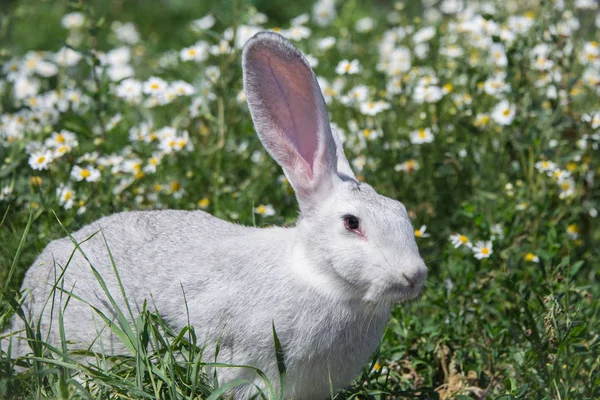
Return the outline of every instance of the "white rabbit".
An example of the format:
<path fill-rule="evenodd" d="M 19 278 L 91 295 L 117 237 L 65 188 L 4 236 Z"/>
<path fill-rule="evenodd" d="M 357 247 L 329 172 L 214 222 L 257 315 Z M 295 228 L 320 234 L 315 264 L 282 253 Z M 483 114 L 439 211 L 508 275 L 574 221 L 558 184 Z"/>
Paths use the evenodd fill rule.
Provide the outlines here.
<path fill-rule="evenodd" d="M 280 339 L 287 369 L 286 397 L 297 399 L 325 399 L 330 393 L 330 380 L 335 390 L 347 386 L 377 348 L 393 303 L 418 296 L 428 272 L 416 245 L 413 228 L 402 203 L 377 194 L 368 184 L 357 182 L 338 139 L 331 132 L 324 100 L 314 74 L 300 51 L 279 34 L 262 32 L 250 39 L 243 50 L 244 87 L 251 115 L 262 144 L 279 164 L 294 189 L 301 211 L 295 228 L 274 227 L 263 229 L 245 227 L 220 220 L 202 211 L 174 211 L 124 212 L 100 219 L 73 234 L 85 258 L 67 237 L 50 243 L 27 272 L 22 286 L 25 296 L 24 308 L 33 322 L 42 313 L 41 331 L 49 334 L 49 343 L 60 343 L 57 309 L 64 306 L 66 295 L 56 294 L 53 316 L 50 305 L 43 307 L 57 276 L 68 263 L 61 286 L 113 317 L 114 310 L 92 272 L 90 264 L 100 273 L 121 309 L 126 309 L 107 247 L 112 255 L 135 315 L 146 299 L 176 331 L 188 324 L 184 291 L 191 324 L 210 350 L 220 340 L 219 362 L 249 365 L 262 369 L 275 383 L 279 380 L 272 331 L 273 322 Z M 64 312 L 64 324 L 70 349 L 86 348 L 96 339 L 92 348 L 111 354 L 127 354 L 127 349 L 112 335 L 88 304 L 72 298 Z M 219 379 L 223 382 L 242 377 L 261 382 L 251 369 L 219 369 Z M 13 338 L 13 352 L 20 356 L 29 352 L 26 342 Z M 255 389 L 249 386 L 235 391 L 235 398 L 247 398 Z M 15 317 L 12 331 L 22 329 L 22 323 Z"/>

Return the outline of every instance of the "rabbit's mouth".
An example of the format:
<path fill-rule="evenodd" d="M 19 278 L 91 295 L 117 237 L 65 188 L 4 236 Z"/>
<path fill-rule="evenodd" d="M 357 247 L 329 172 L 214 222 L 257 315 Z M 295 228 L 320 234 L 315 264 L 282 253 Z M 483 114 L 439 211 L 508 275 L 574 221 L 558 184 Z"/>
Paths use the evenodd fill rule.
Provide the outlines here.
<path fill-rule="evenodd" d="M 423 284 L 414 284 L 396 283 L 392 283 L 385 288 L 383 295 L 390 300 L 397 303 L 405 301 L 414 299 L 420 295 Z"/>

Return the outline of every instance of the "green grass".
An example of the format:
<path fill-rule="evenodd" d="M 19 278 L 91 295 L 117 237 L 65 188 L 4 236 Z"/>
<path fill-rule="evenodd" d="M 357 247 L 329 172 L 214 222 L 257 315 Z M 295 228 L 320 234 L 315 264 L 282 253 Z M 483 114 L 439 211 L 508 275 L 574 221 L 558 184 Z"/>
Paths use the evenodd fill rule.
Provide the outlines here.
<path fill-rule="evenodd" d="M 318 58 L 317 75 L 333 82 L 338 61 L 359 59 L 363 72 L 345 77 L 345 85 L 329 104 L 330 119 L 345 132 L 347 158 L 363 168 L 355 172 L 380 193 L 404 202 L 416 228 L 426 224 L 430 237 L 416 238 L 429 268 L 428 282 L 420 300 L 396 306 L 378 353 L 348 390 L 335 397 L 358 399 L 414 398 L 587 399 L 600 398 L 600 258 L 598 247 L 600 233 L 594 211 L 600 207 L 597 181 L 599 128 L 583 117 L 600 110 L 597 90 L 586 73 L 599 70 L 598 60 L 582 61 L 585 45 L 600 41 L 595 12 L 572 9 L 572 17 L 547 3 L 508 11 L 502 1 L 480 13 L 506 27 L 511 16 L 534 15 L 531 28 L 508 43 L 502 34 L 487 34 L 492 42 L 506 44 L 507 66 L 494 66 L 485 47 L 477 48 L 475 39 L 455 30 L 451 14 L 434 21 L 428 8 L 415 2 L 366 4 L 353 0 L 336 4 L 337 16 L 326 28 L 309 21 L 311 36 L 296 43 L 301 50 Z M 258 226 L 293 224 L 297 215 L 296 201 L 288 184 L 280 182 L 281 171 L 262 148 L 254 132 L 246 104 L 235 99 L 241 89 L 240 50 L 200 62 L 165 62 L 165 55 L 203 40 L 216 45 L 225 29 L 246 24 L 259 9 L 270 17 L 264 28 L 290 28 L 290 19 L 311 10 L 312 4 L 282 5 L 275 1 L 228 1 L 216 5 L 203 1 L 135 2 L 114 0 L 85 2 L 14 0 L 0 4 L 0 66 L 33 50 L 56 51 L 66 44 L 68 33 L 59 23 L 65 12 L 80 11 L 88 18 L 80 30 L 81 42 L 72 46 L 85 60 L 51 78 L 40 78 L 40 93 L 73 85 L 90 98 L 88 107 L 64 110 L 55 121 L 24 130 L 18 140 L 9 140 L 6 126 L 0 127 L 0 189 L 10 187 L 10 194 L 0 197 L 0 326 L 5 325 L 18 307 L 16 294 L 27 268 L 49 242 L 102 217 L 118 211 L 162 208 L 203 209 L 220 218 Z M 132 357 L 84 354 L 97 361 L 91 366 L 63 348 L 51 348 L 34 328 L 28 333 L 33 340 L 33 357 L 16 361 L 3 354 L 0 363 L 0 395 L 4 398 L 217 398 L 228 388 L 215 388 L 214 370 L 222 368 L 203 358 L 192 327 L 173 333 L 159 315 L 145 310 L 118 336 L 134 350 Z M 158 108 L 128 103 L 114 95 L 115 85 L 104 72 L 92 77 L 90 66 L 98 62 L 92 51 L 119 47 L 110 23 L 134 21 L 142 39 L 132 47 L 131 63 L 139 81 L 156 75 L 168 81 L 183 80 L 214 96 L 203 104 L 197 117 L 187 112 L 193 97 L 184 96 Z M 142 167 L 157 149 L 156 142 L 130 141 L 129 130 L 150 119 L 157 129 L 168 125 L 187 131 L 194 149 L 165 154 L 156 172 L 112 171 L 110 166 L 97 166 L 102 176 L 97 182 L 78 182 L 69 176 L 79 157 L 91 151 L 140 159 Z M 419 59 L 410 32 L 395 44 L 411 49 L 411 69 L 402 74 L 401 94 L 385 93 L 390 77 L 377 69 L 384 32 L 397 27 L 420 29 L 427 26 L 437 27 L 427 55 Z M 63 129 L 76 133 L 79 144 L 44 170 L 31 169 L 26 147 Z M 371 100 L 386 100 L 391 109 L 369 117 L 339 98 L 357 85 L 367 85 Z M 414 99 L 415 86 L 430 68 L 447 92 L 438 101 L 421 104 Z M 0 71 L 0 113 L 4 117 L 29 109 L 32 105 L 15 99 L 13 83 Z M 461 233 L 473 241 L 494 240 L 491 257 L 477 261 L 469 248 L 452 246 L 449 235 Z M 555 82 L 548 83 L 532 61 L 534 47 L 546 42 Z M 570 173 L 572 190 L 567 196 L 554 177 L 539 171 L 535 164 L 545 160 Z M 505 126 L 495 122 L 491 111 L 503 98 L 516 107 L 514 120 Z M 484 82 L 500 71 L 511 90 L 497 96 L 486 94 Z M 193 33 L 188 24 L 209 12 L 216 16 L 216 25 L 204 33 Z M 55 192 L 61 184 L 70 184 L 75 193 L 74 207 L 66 209 Z M 433 127 L 434 142 L 411 145 L 410 132 Z M 376 21 L 371 32 L 357 32 L 354 23 L 368 15 Z M 464 55 L 450 59 L 443 52 L 454 36 Z M 550 27 L 571 24 L 575 18 L 581 26 L 570 34 L 556 34 Z M 318 50 L 317 39 L 333 35 L 338 43 L 330 50 Z M 207 66 L 218 66 L 221 75 L 215 84 L 207 84 Z M 268 216 L 253 211 L 260 205 L 272 204 L 276 215 Z M 411 159 L 420 166 L 405 172 L 396 166 Z M 106 133 L 103 128 L 119 112 L 123 119 Z M 131 177 L 129 187 L 115 194 L 113 189 Z M 558 88 L 558 98 L 547 94 L 549 85 Z M 280 394 L 267 391 L 265 398 L 277 398 Z M 15 362 L 25 369 L 13 372 Z M 539 262 L 525 258 L 531 252 Z"/>

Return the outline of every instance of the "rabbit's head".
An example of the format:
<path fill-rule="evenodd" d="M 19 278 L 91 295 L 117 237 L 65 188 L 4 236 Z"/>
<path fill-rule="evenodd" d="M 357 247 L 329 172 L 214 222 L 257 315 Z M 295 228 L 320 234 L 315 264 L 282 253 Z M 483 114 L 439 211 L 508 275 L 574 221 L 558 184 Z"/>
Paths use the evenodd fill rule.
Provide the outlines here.
<path fill-rule="evenodd" d="M 249 107 L 259 138 L 272 157 L 278 162 L 295 191 L 301 210 L 290 266 L 301 277 L 333 297 L 353 298 L 368 302 L 399 301 L 416 297 L 425 282 L 427 270 L 416 245 L 413 229 L 405 208 L 400 202 L 377 194 L 369 185 L 358 181 L 351 170 L 338 137 L 331 130 L 324 100 L 313 71 L 299 50 L 279 34 L 263 31 L 248 41 L 243 52 L 244 87 Z"/>

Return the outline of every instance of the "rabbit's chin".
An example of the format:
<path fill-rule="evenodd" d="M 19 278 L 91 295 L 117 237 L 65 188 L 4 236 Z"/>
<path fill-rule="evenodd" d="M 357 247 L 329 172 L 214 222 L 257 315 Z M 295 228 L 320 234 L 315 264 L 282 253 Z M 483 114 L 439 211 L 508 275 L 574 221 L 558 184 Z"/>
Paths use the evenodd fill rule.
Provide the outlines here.
<path fill-rule="evenodd" d="M 372 302 L 377 303 L 381 302 L 396 303 L 400 303 L 417 298 L 421 292 L 422 286 L 414 287 L 401 284 L 392 284 L 382 287 L 371 287 L 365 295 L 364 300 L 368 302 Z"/>

